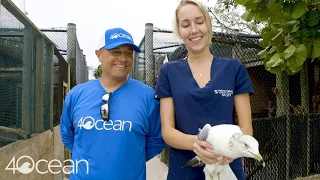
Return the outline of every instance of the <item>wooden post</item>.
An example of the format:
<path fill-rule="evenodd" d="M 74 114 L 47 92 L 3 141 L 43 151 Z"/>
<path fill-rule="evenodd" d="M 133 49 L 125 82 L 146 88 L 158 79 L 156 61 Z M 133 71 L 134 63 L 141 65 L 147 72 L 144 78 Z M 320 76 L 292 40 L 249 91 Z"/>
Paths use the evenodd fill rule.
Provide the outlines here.
<path fill-rule="evenodd" d="M 44 40 L 43 36 L 40 35 L 36 37 L 36 52 L 35 73 L 35 95 L 34 93 L 35 99 L 35 133 L 40 133 L 44 131 L 44 89 Z"/>
<path fill-rule="evenodd" d="M 46 96 L 44 104 L 45 104 L 44 119 L 45 119 L 44 126 L 45 129 L 53 129 L 53 74 L 54 62 L 53 58 L 54 48 L 53 44 L 47 42 L 46 44 L 45 51 L 46 49 L 45 65 L 46 63 L 45 70 L 46 74 L 47 74 L 45 78 L 45 88 L 46 92 L 45 94 Z"/>
<path fill-rule="evenodd" d="M 24 33 L 24 39 L 23 44 L 24 42 L 23 51 L 23 69 L 22 90 L 22 129 L 25 131 L 29 132 L 30 134 L 33 133 L 34 111 L 33 112 L 34 98 L 34 81 L 32 77 L 33 77 L 33 52 L 32 54 L 34 42 L 33 35 L 33 28 L 30 26 L 25 26 Z"/>
<path fill-rule="evenodd" d="M 1 3 L 1 0 L 0 1 L 0 10 L 2 5 Z M 1 16 L 1 9 L 0 11 L 0 18 Z M 0 19 L 0 25 L 2 23 Z"/>

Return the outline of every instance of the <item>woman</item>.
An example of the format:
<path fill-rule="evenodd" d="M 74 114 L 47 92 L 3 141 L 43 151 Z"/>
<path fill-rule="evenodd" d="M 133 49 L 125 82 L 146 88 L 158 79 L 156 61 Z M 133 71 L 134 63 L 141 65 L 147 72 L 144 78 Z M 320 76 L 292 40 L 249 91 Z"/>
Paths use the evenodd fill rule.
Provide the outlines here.
<path fill-rule="evenodd" d="M 212 125 L 223 124 L 236 124 L 233 111 L 234 107 L 237 117 L 237 122 L 244 134 L 252 135 L 252 125 L 250 101 L 250 97 L 253 91 L 247 71 L 240 61 L 235 59 L 223 59 L 214 55 L 210 52 L 209 47 L 212 37 L 212 24 L 207 10 L 204 5 L 195 0 L 182 0 L 176 9 L 174 25 L 176 35 L 183 40 L 188 52 L 187 58 L 169 62 L 162 66 L 158 77 L 156 91 L 156 96 L 160 101 L 162 132 L 163 137 L 166 143 L 170 146 L 169 169 L 167 180 L 179 180 L 184 179 L 199 180 L 204 179 L 203 167 L 195 168 L 182 168 L 183 165 L 197 154 L 202 159 L 204 163 L 209 164 L 217 162 L 217 156 L 211 152 L 206 150 L 206 148 L 214 148 L 208 143 L 195 140 L 198 129 L 203 127 L 207 122 Z M 235 159 L 230 165 L 239 180 L 245 179 L 241 159 Z M 227 157 L 224 161 L 231 162 Z"/>

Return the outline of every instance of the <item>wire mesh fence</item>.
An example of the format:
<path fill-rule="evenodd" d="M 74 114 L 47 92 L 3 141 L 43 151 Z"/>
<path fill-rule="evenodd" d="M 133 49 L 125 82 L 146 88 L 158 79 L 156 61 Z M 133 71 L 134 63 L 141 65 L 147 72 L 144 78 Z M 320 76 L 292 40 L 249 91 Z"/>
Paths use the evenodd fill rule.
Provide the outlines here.
<path fill-rule="evenodd" d="M 60 121 L 61 112 L 65 96 L 70 89 L 77 85 L 88 81 L 88 69 L 86 60 L 86 56 L 84 55 L 82 50 L 77 39 L 76 29 L 76 25 L 70 22 L 66 28 L 62 28 L 42 29 L 41 30 L 48 38 L 54 42 L 61 56 L 66 60 L 60 61 L 58 57 L 54 56 L 54 90 L 55 94 L 54 95 L 53 124 L 58 125 Z M 70 85 L 69 82 L 69 77 L 70 79 Z"/>
<path fill-rule="evenodd" d="M 10 0 L 1 0 L 0 11 L 0 147 L 4 146 L 20 139 L 29 139 L 33 134 L 37 134 L 53 128 L 53 96 L 63 90 L 53 91 L 53 82 L 62 83 L 60 76 L 66 76 L 65 82 L 68 82 L 68 64 L 58 50 L 56 45 L 36 27 L 33 24 Z M 54 72 L 54 68 L 56 63 L 65 65 L 61 68 Z"/>
<path fill-rule="evenodd" d="M 53 81 L 54 95 L 53 100 L 54 104 L 53 109 L 53 126 L 55 126 L 59 124 L 59 120 L 63 103 L 64 95 L 63 91 L 64 91 L 66 83 L 69 83 L 68 77 L 68 63 L 66 62 L 67 58 L 67 31 L 64 27 L 64 29 L 41 29 L 42 32 L 54 43 L 58 50 L 60 55 L 60 59 L 57 55 L 54 55 L 53 62 L 54 60 L 54 70 Z"/>
<path fill-rule="evenodd" d="M 23 33 L 25 26 L 13 15 L 3 6 L 0 5 L 0 129 L 0 147 L 7 144 L 12 142 L 18 139 L 23 139 L 20 135 L 15 133 L 11 133 L 11 131 L 21 127 L 22 125 L 22 90 L 23 86 L 22 82 L 23 78 L 23 73 L 22 68 L 24 67 L 22 59 L 23 59 L 24 39 Z"/>
<path fill-rule="evenodd" d="M 21 103 L 22 91 L 21 92 L 22 84 L 22 73 L 21 69 L 23 66 L 23 62 L 19 59 L 22 59 L 23 55 L 23 35 L 15 34 L 17 35 L 9 34 L 4 33 L 6 32 L 19 31 L 23 31 L 24 25 L 19 21 L 4 7 L 0 6 L 0 34 L 0 60 L 0 102 L 0 126 L 5 127 L 21 127 L 21 109 L 22 101 Z M 2 136 L 8 136 L 6 133 L 0 132 Z M 0 145 L 8 142 L 0 140 Z"/>
<path fill-rule="evenodd" d="M 247 179 L 257 180 L 264 179 L 293 179 L 314 174 L 320 174 L 320 170 L 319 166 L 320 162 L 320 144 L 319 140 L 320 134 L 319 106 L 320 102 L 319 93 L 319 63 L 306 61 L 301 71 L 294 75 L 289 76 L 284 73 L 274 74 L 267 71 L 264 67 L 264 61 L 257 56 L 257 53 L 263 49 L 259 45 L 260 36 L 254 35 L 243 34 L 236 32 L 228 34 L 214 32 L 210 49 L 214 55 L 225 58 L 235 58 L 241 61 L 247 69 L 255 93 L 251 96 L 252 116 L 253 120 L 254 136 L 259 141 L 262 156 L 266 159 L 266 167 L 262 168 L 255 161 L 251 159 L 244 158 L 244 166 Z M 142 52 L 135 55 L 135 62 L 131 76 L 155 88 L 156 79 L 161 65 L 169 61 L 185 58 L 187 55 L 187 50 L 183 43 L 176 39 L 171 31 L 154 28 L 152 24 L 147 22 L 145 36 L 140 44 Z M 163 153 L 164 157 L 161 161 L 168 162 L 168 147 Z"/>
<path fill-rule="evenodd" d="M 54 69 L 53 92 L 54 90 L 53 99 L 53 126 L 60 124 L 60 117 L 62 113 L 63 103 L 66 95 L 69 90 L 70 74 L 69 64 L 64 60 L 62 56 L 58 57 L 58 54 L 54 56 Z"/>
<path fill-rule="evenodd" d="M 76 25 L 72 23 L 69 23 L 66 28 L 41 29 L 41 30 L 48 38 L 54 42 L 62 56 L 65 58 L 70 66 L 70 89 L 76 85 L 79 84 L 83 83 L 88 81 L 88 68 L 86 60 L 86 56 L 84 55 L 83 51 L 80 47 L 77 37 L 76 29 Z"/>

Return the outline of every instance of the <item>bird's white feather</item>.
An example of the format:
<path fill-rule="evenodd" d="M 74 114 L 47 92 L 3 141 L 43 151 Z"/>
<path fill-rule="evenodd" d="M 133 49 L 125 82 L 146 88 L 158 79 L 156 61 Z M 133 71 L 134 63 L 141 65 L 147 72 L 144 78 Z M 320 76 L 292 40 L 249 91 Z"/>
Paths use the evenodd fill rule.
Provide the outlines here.
<path fill-rule="evenodd" d="M 211 173 L 214 172 L 211 168 L 213 167 L 211 166 L 206 165 L 204 169 L 204 173 L 206 178 L 206 180 L 237 180 L 237 178 L 233 172 L 230 166 L 228 165 L 217 167 L 220 169 L 215 172 L 219 172 L 220 173 L 218 177 L 218 173 Z"/>
<path fill-rule="evenodd" d="M 234 152 L 230 151 L 229 145 L 230 146 L 229 142 L 233 135 L 238 134 L 242 134 L 242 132 L 239 126 L 235 125 L 223 124 L 222 125 L 218 125 L 211 127 L 208 135 L 207 142 L 209 142 L 214 148 L 214 152 L 231 158 L 237 158 L 235 153 Z"/>

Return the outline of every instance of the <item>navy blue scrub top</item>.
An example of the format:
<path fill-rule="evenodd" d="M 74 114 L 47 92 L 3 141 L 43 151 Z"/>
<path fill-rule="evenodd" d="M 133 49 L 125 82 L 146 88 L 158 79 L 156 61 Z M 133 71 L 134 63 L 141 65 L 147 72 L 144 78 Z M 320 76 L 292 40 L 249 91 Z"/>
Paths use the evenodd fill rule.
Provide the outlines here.
<path fill-rule="evenodd" d="M 195 135 L 199 132 L 198 129 L 203 127 L 207 123 L 212 125 L 223 124 L 235 124 L 235 120 L 233 112 L 234 104 L 234 95 L 244 93 L 253 94 L 253 90 L 248 73 L 242 63 L 236 59 L 227 59 L 214 56 L 211 68 L 211 81 L 205 87 L 200 88 L 193 76 L 187 60 L 183 59 L 169 62 L 165 64 L 161 67 L 157 82 L 155 98 L 158 99 L 166 97 L 172 97 L 174 102 L 175 114 L 175 126 L 177 130 L 187 134 Z M 195 156 L 195 152 L 171 148 L 169 159 L 169 171 L 167 180 L 204 180 L 203 167 L 193 168 L 181 168 L 186 162 Z M 230 165 L 239 180 L 244 180 L 245 178 L 241 159 L 235 159 Z"/>

